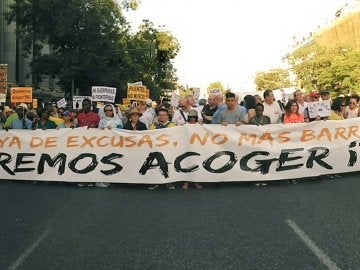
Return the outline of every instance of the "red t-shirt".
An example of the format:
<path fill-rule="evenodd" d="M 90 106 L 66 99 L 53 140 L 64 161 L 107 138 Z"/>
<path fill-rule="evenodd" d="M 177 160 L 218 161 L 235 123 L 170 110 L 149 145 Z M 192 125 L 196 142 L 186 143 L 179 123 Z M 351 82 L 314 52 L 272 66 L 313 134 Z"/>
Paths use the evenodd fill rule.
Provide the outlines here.
<path fill-rule="evenodd" d="M 100 118 L 98 114 L 91 111 L 87 113 L 81 112 L 77 117 L 78 121 L 78 125 L 81 127 L 87 126 L 92 127 L 98 127 L 98 124 L 100 120 Z"/>

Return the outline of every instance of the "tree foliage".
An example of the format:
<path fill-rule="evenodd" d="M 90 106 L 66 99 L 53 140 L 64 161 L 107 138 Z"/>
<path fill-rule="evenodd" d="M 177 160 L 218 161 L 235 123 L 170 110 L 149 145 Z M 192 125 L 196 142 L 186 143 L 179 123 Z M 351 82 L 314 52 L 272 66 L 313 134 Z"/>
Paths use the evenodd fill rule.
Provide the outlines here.
<path fill-rule="evenodd" d="M 290 55 L 288 57 L 288 61 L 291 66 L 293 71 L 302 87 L 307 90 L 315 89 L 320 90 L 327 89 L 332 91 L 336 95 L 343 93 L 359 93 L 360 87 L 360 52 L 349 48 L 340 47 L 336 48 L 328 48 L 319 46 L 315 44 L 312 44 L 295 51 Z"/>
<path fill-rule="evenodd" d="M 283 69 L 274 69 L 267 72 L 259 72 L 257 73 L 255 78 L 256 88 L 258 90 L 273 90 L 281 88 L 286 88 L 292 86 L 289 76 L 289 72 L 287 70 Z"/>
<path fill-rule="evenodd" d="M 7 16 L 9 23 L 13 21 L 17 23 L 17 37 L 22 40 L 25 55 L 32 56 L 31 64 L 33 76 L 37 78 L 34 82 L 36 88 L 42 77 L 46 75 L 59 78 L 59 84 L 66 92 L 68 96 L 73 82 L 82 94 L 89 94 L 92 85 L 103 85 L 116 87 L 120 90 L 118 98 L 126 96 L 126 86 L 128 82 L 141 81 L 151 89 L 152 96 L 156 98 L 162 88 L 174 89 L 176 84 L 175 70 L 171 61 L 176 57 L 180 47 L 176 39 L 169 32 L 157 30 L 150 21 L 145 21 L 136 34 L 131 34 L 130 27 L 122 13 L 122 9 L 136 9 L 140 1 L 136 0 L 124 0 L 121 7 L 116 0 L 16 0 Z"/>

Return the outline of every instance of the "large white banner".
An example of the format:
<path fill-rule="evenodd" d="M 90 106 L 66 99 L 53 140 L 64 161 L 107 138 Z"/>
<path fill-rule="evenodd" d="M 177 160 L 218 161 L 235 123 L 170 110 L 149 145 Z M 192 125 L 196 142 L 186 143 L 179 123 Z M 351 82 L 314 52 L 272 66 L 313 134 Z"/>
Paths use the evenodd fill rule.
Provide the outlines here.
<path fill-rule="evenodd" d="M 0 131 L 0 179 L 18 179 L 58 181 L 80 181 L 132 183 L 162 183 L 178 181 L 191 181 L 204 182 L 274 180 L 315 176 L 360 170 L 360 163 L 358 159 L 360 148 L 360 137 L 359 118 L 340 121 L 324 121 L 305 124 L 278 124 L 262 126 L 253 126 L 245 125 L 237 127 L 233 125 L 224 126 L 216 125 L 187 125 L 151 131 L 106 130 L 81 128 L 75 129 L 45 130 L 18 130 Z"/>

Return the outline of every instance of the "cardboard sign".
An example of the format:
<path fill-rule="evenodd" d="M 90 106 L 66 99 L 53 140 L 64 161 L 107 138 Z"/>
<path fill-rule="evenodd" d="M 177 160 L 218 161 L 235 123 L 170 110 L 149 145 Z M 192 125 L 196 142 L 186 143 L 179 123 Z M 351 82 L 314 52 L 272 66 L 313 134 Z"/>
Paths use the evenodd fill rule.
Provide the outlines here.
<path fill-rule="evenodd" d="M 37 109 L 38 107 L 38 99 L 33 99 L 32 105 L 33 103 L 33 109 Z"/>
<path fill-rule="evenodd" d="M 210 89 L 209 92 L 211 94 L 221 94 L 222 92 L 221 88 L 213 88 L 215 89 Z"/>
<path fill-rule="evenodd" d="M 5 94 L 5 98 L 6 97 L 7 91 L 7 75 L 8 71 L 7 64 L 0 64 L 0 94 Z M 0 102 L 4 102 L 6 101 L 2 101 Z"/>
<path fill-rule="evenodd" d="M 111 102 L 112 104 L 115 100 L 116 92 L 116 88 L 101 86 L 92 86 L 92 100 L 95 101 Z"/>
<path fill-rule="evenodd" d="M 146 89 L 146 86 L 129 85 L 128 87 L 127 98 L 131 100 L 138 100 L 143 101 L 147 99 L 148 97 Z"/>
<path fill-rule="evenodd" d="M 323 117 L 327 117 L 331 115 L 331 105 L 330 100 L 323 100 L 325 101 L 311 102 L 308 103 L 308 107 L 309 117 L 311 118 L 315 118 L 318 116 Z"/>
<path fill-rule="evenodd" d="M 92 100 L 93 99 L 89 96 L 73 96 L 73 109 L 82 109 L 82 102 L 84 99 L 88 99 Z"/>
<path fill-rule="evenodd" d="M 30 87 L 13 87 L 15 88 L 11 88 L 11 102 L 14 103 L 32 103 L 32 88 Z"/>
<path fill-rule="evenodd" d="M 57 102 L 57 106 L 58 108 L 62 108 L 66 107 L 67 103 L 65 99 L 66 98 L 63 98 L 58 101 Z"/>

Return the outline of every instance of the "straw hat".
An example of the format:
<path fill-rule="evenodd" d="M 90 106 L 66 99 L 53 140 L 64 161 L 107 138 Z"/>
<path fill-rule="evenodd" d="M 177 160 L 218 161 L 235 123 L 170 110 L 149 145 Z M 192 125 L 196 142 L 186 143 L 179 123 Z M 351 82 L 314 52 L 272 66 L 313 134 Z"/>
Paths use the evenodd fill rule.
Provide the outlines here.
<path fill-rule="evenodd" d="M 132 108 L 128 113 L 128 117 L 130 117 L 134 114 L 138 114 L 139 117 L 143 116 L 142 115 L 142 113 L 137 110 L 139 109 L 135 108 Z"/>

